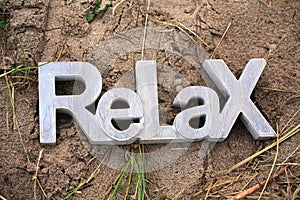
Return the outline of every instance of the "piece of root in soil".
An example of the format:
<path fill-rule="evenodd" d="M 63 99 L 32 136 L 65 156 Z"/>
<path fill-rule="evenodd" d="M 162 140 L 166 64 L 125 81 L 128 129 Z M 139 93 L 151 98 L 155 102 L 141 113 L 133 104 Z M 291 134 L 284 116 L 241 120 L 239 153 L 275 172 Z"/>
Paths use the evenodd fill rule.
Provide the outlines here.
<path fill-rule="evenodd" d="M 117 176 L 113 182 L 112 185 L 110 185 L 106 192 L 104 196 L 106 197 L 109 196 L 108 199 L 112 199 L 120 185 L 121 181 L 123 180 L 124 176 L 127 171 L 128 168 L 131 163 L 131 161 L 129 161 L 125 167 L 121 171 Z"/>

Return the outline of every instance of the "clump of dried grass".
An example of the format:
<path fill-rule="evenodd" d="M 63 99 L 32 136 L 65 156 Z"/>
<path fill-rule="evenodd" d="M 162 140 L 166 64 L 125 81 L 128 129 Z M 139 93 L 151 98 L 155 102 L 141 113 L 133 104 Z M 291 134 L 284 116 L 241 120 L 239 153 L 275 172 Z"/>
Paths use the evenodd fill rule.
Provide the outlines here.
<path fill-rule="evenodd" d="M 294 136 L 300 132 L 300 124 L 295 120 L 299 114 L 300 110 L 298 110 L 290 119 L 277 135 L 277 140 L 264 148 L 226 170 L 218 173 L 216 177 L 211 180 L 208 187 L 204 191 L 206 191 L 205 198 L 223 198 L 225 197 L 231 200 L 247 198 L 260 199 L 294 199 L 299 198 L 300 186 L 300 145 L 298 145 L 290 155 L 287 155 L 283 161 L 279 162 L 277 158 L 279 154 L 280 144 Z M 276 148 L 275 154 L 272 165 L 265 163 L 271 161 L 259 161 L 254 159 L 261 157 L 272 151 L 275 146 Z M 284 189 L 280 189 L 272 193 L 267 191 L 268 184 L 275 180 L 277 185 L 280 185 L 280 188 L 286 188 Z M 265 168 L 270 169 L 267 177 L 263 180 L 258 180 L 258 176 L 265 173 L 259 174 Z M 243 181 L 247 183 L 237 191 L 233 186 L 238 183 L 240 185 Z M 203 194 L 203 190 L 193 195 L 195 196 Z M 243 166 L 242 173 L 240 173 L 235 169 L 241 169 Z M 296 121 L 293 125 L 292 121 Z M 252 165 L 249 164 L 252 160 Z M 248 167 L 244 165 L 248 164 Z M 279 181 L 276 180 L 278 177 Z"/>

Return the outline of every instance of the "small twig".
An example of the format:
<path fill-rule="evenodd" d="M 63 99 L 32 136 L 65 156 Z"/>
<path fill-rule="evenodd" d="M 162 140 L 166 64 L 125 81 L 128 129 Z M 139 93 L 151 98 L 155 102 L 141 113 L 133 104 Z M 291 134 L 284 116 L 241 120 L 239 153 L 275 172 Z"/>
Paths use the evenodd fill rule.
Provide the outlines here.
<path fill-rule="evenodd" d="M 214 57 L 215 53 L 221 44 L 230 27 L 231 26 L 231 22 L 230 21 L 224 32 L 218 43 L 213 52 L 210 58 L 211 59 Z"/>
<path fill-rule="evenodd" d="M 128 168 L 131 163 L 131 161 L 128 161 L 127 165 L 125 166 L 121 172 L 117 177 L 113 183 L 113 184 L 105 194 L 106 197 L 109 193 L 111 195 L 107 198 L 110 200 L 112 200 L 112 199 L 115 194 L 121 183 L 121 180 L 122 182 L 124 176 L 127 171 Z M 111 192 L 113 193 L 110 193 L 112 189 L 113 188 L 115 189 Z"/>
<path fill-rule="evenodd" d="M 253 193 L 259 189 L 267 183 L 267 180 L 264 180 L 250 188 L 242 192 L 231 198 L 228 198 L 228 200 L 236 200 L 244 198 L 249 195 Z M 269 180 L 269 182 L 273 181 L 276 178 L 282 174 L 288 169 L 289 165 L 286 165 L 283 167 L 274 174 Z"/>
<path fill-rule="evenodd" d="M 42 154 L 44 150 L 43 148 L 42 148 L 39 153 L 39 156 L 37 161 L 35 174 L 32 178 L 33 181 L 34 179 L 34 198 L 35 200 L 37 199 L 36 188 L 37 180 L 38 180 L 37 176 L 39 167 L 39 163 L 42 156 Z M 40 186 L 41 188 L 41 185 Z"/>
<path fill-rule="evenodd" d="M 106 197 L 107 196 L 110 194 L 113 188 L 117 183 L 122 174 L 126 167 L 126 165 L 117 176 L 113 182 L 109 187 L 106 192 L 104 196 Z"/>

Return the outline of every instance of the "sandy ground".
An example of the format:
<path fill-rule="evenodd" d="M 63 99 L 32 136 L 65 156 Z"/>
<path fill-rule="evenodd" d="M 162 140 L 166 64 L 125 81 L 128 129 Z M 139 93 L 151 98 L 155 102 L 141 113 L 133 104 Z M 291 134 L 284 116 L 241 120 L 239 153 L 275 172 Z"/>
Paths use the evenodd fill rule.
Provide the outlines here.
<path fill-rule="evenodd" d="M 198 41 L 198 45 L 202 47 L 210 56 L 231 21 L 231 25 L 215 56 L 224 60 L 234 74 L 238 76 L 251 58 L 266 58 L 267 65 L 251 97 L 275 130 L 278 124 L 279 134 L 290 119 L 299 108 L 300 76 L 300 0 L 253 1 L 223 1 L 217 0 L 193 1 L 151 0 L 148 27 L 157 27 L 183 34 L 181 30 L 170 25 L 180 22 L 193 31 L 205 41 L 209 47 Z M 45 148 L 39 163 L 38 179 L 48 199 L 62 199 L 71 190 L 89 177 L 101 161 L 93 157 L 81 142 L 78 132 L 71 118 L 65 115 L 59 115 L 57 121 L 57 144 L 53 146 L 41 146 L 39 142 L 38 83 L 37 69 L 28 72 L 28 79 L 24 80 L 22 73 L 7 77 L 14 88 L 15 111 L 20 130 L 16 130 L 13 121 L 13 109 L 7 94 L 5 77 L 0 78 L 1 94 L 0 127 L 0 195 L 8 199 L 34 199 L 34 176 L 40 149 Z M 1 74 L 10 69 L 24 64 L 21 44 L 25 51 L 28 66 L 35 66 L 42 61 L 86 61 L 106 41 L 124 31 L 144 27 L 147 5 L 147 1 L 126 1 L 116 8 L 114 16 L 110 7 L 105 14 L 96 17 L 92 23 L 87 23 L 84 16 L 93 1 L 89 0 L 44 0 L 12 1 L 0 0 L 0 20 L 7 20 L 9 24 L 9 33 L 0 28 L 1 66 Z M 203 142 L 192 143 L 184 153 L 168 166 L 147 174 L 147 187 L 146 191 L 148 199 L 223 199 L 250 187 L 267 178 L 276 153 L 276 147 L 228 174 L 220 176 L 218 172 L 225 170 L 277 140 L 255 141 L 239 119 L 226 140 L 218 144 L 204 157 L 199 156 L 199 151 Z M 263 195 L 263 199 L 289 199 L 299 197 L 300 170 L 299 166 L 300 158 L 299 149 L 300 137 L 299 133 L 279 145 L 277 165 L 281 163 L 287 158 L 289 163 L 298 163 L 298 165 L 291 165 L 287 171 L 267 186 Z M 174 71 L 182 73 L 192 85 L 205 85 L 197 70 L 186 60 L 179 56 L 155 49 L 146 50 L 145 59 L 153 59 L 164 66 L 170 66 Z M 73 195 L 70 199 L 106 199 L 105 194 L 121 171 L 102 165 L 96 178 L 79 192 Z M 134 51 L 115 59 L 103 72 L 104 91 L 114 87 L 121 75 L 131 70 L 135 62 L 140 57 L 141 51 Z M 159 101 L 168 114 L 165 121 L 170 124 L 175 115 L 169 106 L 175 95 L 159 87 Z M 299 124 L 299 114 L 293 118 L 288 127 Z M 120 189 L 115 199 L 123 199 L 126 189 Z M 38 185 L 37 187 L 37 199 L 46 199 Z M 261 190 L 253 194 L 248 198 L 257 199 Z M 21 40 L 19 45 L 12 34 Z M 208 192 L 207 187 L 217 185 Z M 157 147 L 148 145 L 149 149 Z M 135 194 L 132 188 L 130 195 Z M 118 2 L 113 1 L 113 7 Z M 20 134 L 23 141 L 23 149 Z"/>

